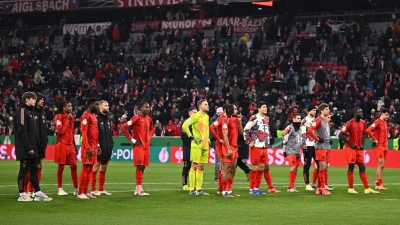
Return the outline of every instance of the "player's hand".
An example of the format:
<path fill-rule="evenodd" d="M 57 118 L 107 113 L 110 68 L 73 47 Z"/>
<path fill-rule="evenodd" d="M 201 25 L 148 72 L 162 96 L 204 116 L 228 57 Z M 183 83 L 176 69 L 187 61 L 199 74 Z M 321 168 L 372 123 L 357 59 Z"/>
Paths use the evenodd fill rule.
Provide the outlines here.
<path fill-rule="evenodd" d="M 330 145 L 332 145 L 332 140 L 329 140 Z"/>
<path fill-rule="evenodd" d="M 100 155 L 102 152 L 102 150 L 100 146 L 98 146 L 98 150 L 97 155 Z"/>
<path fill-rule="evenodd" d="M 73 115 L 71 114 L 73 113 L 69 113 L 67 117 L 68 120 L 71 120 Z"/>
<path fill-rule="evenodd" d="M 287 157 L 287 153 L 285 152 L 283 152 L 283 156 L 286 157 Z"/>
<path fill-rule="evenodd" d="M 360 145 L 359 149 L 360 147 L 360 150 L 364 150 L 364 149 L 363 145 Z"/>
<path fill-rule="evenodd" d="M 132 145 L 137 146 L 141 146 L 142 144 L 143 143 L 139 140 L 138 140 Z"/>
<path fill-rule="evenodd" d="M 308 150 L 307 146 L 302 146 L 303 153 L 304 152 L 308 152 Z"/>
<path fill-rule="evenodd" d="M 318 136 L 318 142 L 320 143 L 324 143 L 324 139 Z"/>
<path fill-rule="evenodd" d="M 242 120 L 242 115 L 238 115 L 237 117 L 239 122 L 243 121 Z"/>
<path fill-rule="evenodd" d="M 30 155 L 33 155 L 34 154 L 34 150 L 32 150 L 28 151 L 29 156 Z"/>
<path fill-rule="evenodd" d="M 378 143 L 378 141 L 374 141 L 372 144 L 372 147 L 376 147 Z"/>
<path fill-rule="evenodd" d="M 356 149 L 357 147 L 357 145 L 353 143 L 351 145 L 350 143 L 350 147 L 353 149 Z"/>
<path fill-rule="evenodd" d="M 249 145 L 249 147 L 253 147 L 254 146 L 254 142 L 251 142 Z"/>
<path fill-rule="evenodd" d="M 225 142 L 221 139 L 218 140 L 218 141 L 223 144 Z"/>
<path fill-rule="evenodd" d="M 87 148 L 86 150 L 86 154 L 85 158 L 87 158 L 87 159 L 92 157 L 94 153 L 92 149 L 91 148 Z"/>
<path fill-rule="evenodd" d="M 194 138 L 194 142 L 199 145 L 200 143 L 201 145 L 202 140 L 199 138 Z"/>

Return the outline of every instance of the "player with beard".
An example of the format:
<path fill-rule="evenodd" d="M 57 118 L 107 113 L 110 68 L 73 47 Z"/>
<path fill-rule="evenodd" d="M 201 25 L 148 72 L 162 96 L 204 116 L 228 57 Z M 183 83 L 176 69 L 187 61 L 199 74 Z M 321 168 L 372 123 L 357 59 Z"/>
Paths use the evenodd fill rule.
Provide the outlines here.
<path fill-rule="evenodd" d="M 327 170 L 327 163 L 330 159 L 330 151 L 331 147 L 330 140 L 330 133 L 328 117 L 330 115 L 329 104 L 324 103 L 319 106 L 319 111 L 321 112 L 321 116 L 315 119 L 308 130 L 307 133 L 310 137 L 317 141 L 315 146 L 316 150 L 316 159 L 319 163 L 318 172 L 318 183 L 317 187 L 316 194 L 331 195 L 331 194 L 327 188 L 325 182 Z"/>
<path fill-rule="evenodd" d="M 294 113 L 292 118 L 293 122 L 284 129 L 284 135 L 282 140 L 283 148 L 283 154 L 287 159 L 289 163 L 290 170 L 289 175 L 289 186 L 287 192 L 295 193 L 298 192 L 294 186 L 297 176 L 297 170 L 301 163 L 300 157 L 301 139 L 301 130 L 300 132 L 301 117 L 299 113 Z"/>
<path fill-rule="evenodd" d="M 73 182 L 74 190 L 74 195 L 78 195 L 78 186 L 77 163 L 76 156 L 78 153 L 76 146 L 74 135 L 74 128 L 75 116 L 72 112 L 72 106 L 71 102 L 66 101 L 62 101 L 59 105 L 59 114 L 56 115 L 54 119 L 54 123 L 56 126 L 57 136 L 55 148 L 55 157 L 54 162 L 58 164 L 57 173 L 58 195 L 63 196 L 69 194 L 63 190 L 63 172 L 66 164 L 70 166 L 71 176 Z"/>
<path fill-rule="evenodd" d="M 78 193 L 77 198 L 82 199 L 90 199 L 97 198 L 93 195 L 88 195 L 88 188 L 90 180 L 90 175 L 93 169 L 93 165 L 97 164 L 97 154 L 101 154 L 101 149 L 99 148 L 98 137 L 98 123 L 95 114 L 98 110 L 99 104 L 96 98 L 90 98 L 87 102 L 88 109 L 83 114 L 80 119 L 81 123 L 82 140 L 81 153 L 81 158 L 83 166 L 80 175 L 79 189 Z"/>
<path fill-rule="evenodd" d="M 365 189 L 364 194 L 378 194 L 379 192 L 375 191 L 369 187 L 367 174 L 365 173 L 366 168 L 364 162 L 364 145 L 366 137 L 366 125 L 365 121 L 361 119 L 363 116 L 362 110 L 359 108 L 354 108 L 353 112 L 354 114 L 354 118 L 347 122 L 340 132 L 339 137 L 342 141 L 346 143 L 344 150 L 345 150 L 346 158 L 348 165 L 348 170 L 347 174 L 348 182 L 349 186 L 348 193 L 353 194 L 357 194 L 358 192 L 354 190 L 354 169 L 356 163 L 359 168 L 359 174 L 362 181 Z M 347 139 L 345 135 L 349 135 Z"/>
<path fill-rule="evenodd" d="M 202 190 L 204 167 L 208 163 L 209 141 L 209 115 L 208 117 L 209 106 L 207 100 L 202 99 L 197 102 L 198 112 L 194 114 L 188 119 L 184 123 L 182 127 L 184 131 L 192 141 L 191 144 L 191 157 L 192 163 L 191 168 L 189 174 L 189 187 L 190 195 L 210 195 Z M 192 125 L 192 132 L 188 127 Z"/>
<path fill-rule="evenodd" d="M 150 105 L 146 102 L 142 102 L 139 106 L 139 114 L 133 117 L 128 121 L 122 125 L 121 129 L 125 135 L 127 139 L 132 142 L 134 157 L 134 166 L 136 166 L 136 189 L 134 194 L 138 196 L 147 196 L 150 195 L 143 190 L 142 185 L 144 174 L 145 166 L 149 166 L 150 158 L 150 142 L 153 135 L 154 127 L 152 119 L 148 116 L 150 112 Z M 132 136 L 129 131 L 132 126 Z"/>
<path fill-rule="evenodd" d="M 376 174 L 375 189 L 380 190 L 388 190 L 383 185 L 383 170 L 386 160 L 388 149 L 388 128 L 389 110 L 385 108 L 382 108 L 380 114 L 380 118 L 376 120 L 368 127 L 366 131 L 370 138 L 374 141 L 372 145 L 374 149 L 375 158 L 377 159 L 378 165 Z"/>
<path fill-rule="evenodd" d="M 103 100 L 99 102 L 99 112 L 96 113 L 96 117 L 97 117 L 99 134 L 98 138 L 101 152 L 97 157 L 97 162 L 98 163 L 94 164 L 91 178 L 91 184 L 92 190 L 91 195 L 97 195 L 95 196 L 104 195 L 112 195 L 112 194 L 104 190 L 104 185 L 106 177 L 106 172 L 108 164 L 111 159 L 113 147 L 114 146 L 112 136 L 111 124 L 112 122 L 110 118 L 109 105 L 107 101 Z M 99 179 L 99 191 L 96 190 L 96 181 L 97 173 L 100 168 Z"/>

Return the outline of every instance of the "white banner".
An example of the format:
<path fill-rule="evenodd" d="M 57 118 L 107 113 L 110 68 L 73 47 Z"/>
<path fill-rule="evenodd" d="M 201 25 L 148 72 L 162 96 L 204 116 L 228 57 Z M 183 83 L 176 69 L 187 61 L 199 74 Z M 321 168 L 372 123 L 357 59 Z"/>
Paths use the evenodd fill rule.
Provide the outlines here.
<path fill-rule="evenodd" d="M 104 22 L 102 23 L 94 23 L 76 24 L 65 24 L 63 27 L 63 34 L 67 34 L 66 33 L 68 30 L 70 34 L 74 34 L 76 30 L 80 35 L 85 35 L 90 26 L 96 33 L 100 33 L 104 30 L 107 29 L 110 24 L 111 26 L 111 22 Z"/>

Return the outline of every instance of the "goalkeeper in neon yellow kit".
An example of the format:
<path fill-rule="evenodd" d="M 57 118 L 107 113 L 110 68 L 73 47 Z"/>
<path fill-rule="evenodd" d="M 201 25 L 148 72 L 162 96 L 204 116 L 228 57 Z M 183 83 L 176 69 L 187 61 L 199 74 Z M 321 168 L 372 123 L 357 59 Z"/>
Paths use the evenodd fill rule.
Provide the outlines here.
<path fill-rule="evenodd" d="M 187 120 L 186 120 L 182 126 L 183 130 L 192 141 L 191 146 L 191 157 L 192 165 L 189 174 L 189 185 L 190 195 L 210 195 L 202 190 L 203 177 L 204 165 L 208 162 L 209 140 L 209 117 L 207 113 L 209 111 L 209 107 L 208 102 L 204 99 L 202 99 L 197 102 L 197 106 L 199 110 L 197 113 L 191 115 L 191 117 Z M 189 126 L 192 125 L 192 132 L 190 131 Z"/>

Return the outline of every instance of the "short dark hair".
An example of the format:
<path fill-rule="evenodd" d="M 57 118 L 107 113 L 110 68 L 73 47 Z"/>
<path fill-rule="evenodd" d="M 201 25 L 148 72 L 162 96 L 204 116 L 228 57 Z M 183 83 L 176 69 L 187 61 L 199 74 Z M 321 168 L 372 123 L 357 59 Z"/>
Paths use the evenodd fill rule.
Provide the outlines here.
<path fill-rule="evenodd" d="M 139 104 L 139 108 L 140 110 L 143 106 L 144 107 L 145 104 L 149 104 L 145 101 L 143 101 Z"/>
<path fill-rule="evenodd" d="M 30 98 L 37 99 L 37 97 L 35 93 L 33 92 L 25 92 L 22 96 L 22 100 L 24 104 L 26 101 L 26 99 L 32 99 Z"/>
<path fill-rule="evenodd" d="M 66 105 L 72 102 L 66 101 L 61 101 L 58 106 L 58 111 L 61 115 L 63 113 L 63 109 L 65 106 Z"/>
<path fill-rule="evenodd" d="M 198 110 L 197 109 L 196 107 L 190 107 L 188 110 L 188 112 L 190 112 L 194 110 Z"/>
<path fill-rule="evenodd" d="M 261 108 L 263 105 L 266 105 L 267 107 L 267 103 L 262 101 L 261 101 L 257 103 L 257 109 Z"/>
<path fill-rule="evenodd" d="M 301 118 L 301 117 L 300 113 L 294 113 L 292 117 L 292 120 L 298 116 L 300 116 L 300 120 Z"/>
<path fill-rule="evenodd" d="M 197 107 L 199 110 L 199 108 L 202 103 L 208 101 L 205 99 L 200 99 L 197 103 Z"/>
<path fill-rule="evenodd" d="M 98 99 L 93 97 L 91 98 L 89 98 L 86 104 L 88 106 L 93 103 L 97 101 L 98 101 Z"/>
<path fill-rule="evenodd" d="M 355 107 L 353 110 L 353 112 L 354 114 L 358 112 L 358 111 L 362 109 L 358 107 Z"/>
<path fill-rule="evenodd" d="M 234 105 L 232 104 L 230 104 L 226 106 L 226 115 L 229 117 L 233 115 L 234 113 Z"/>
<path fill-rule="evenodd" d="M 381 108 L 380 112 L 381 114 L 384 113 L 390 113 L 390 111 L 386 108 Z"/>
<path fill-rule="evenodd" d="M 226 103 L 222 106 L 222 107 L 225 112 L 226 108 L 226 107 L 230 104 Z"/>
<path fill-rule="evenodd" d="M 325 103 L 321 103 L 323 104 L 320 104 L 318 109 L 319 111 L 323 111 L 325 108 L 329 108 L 329 105 Z"/>

